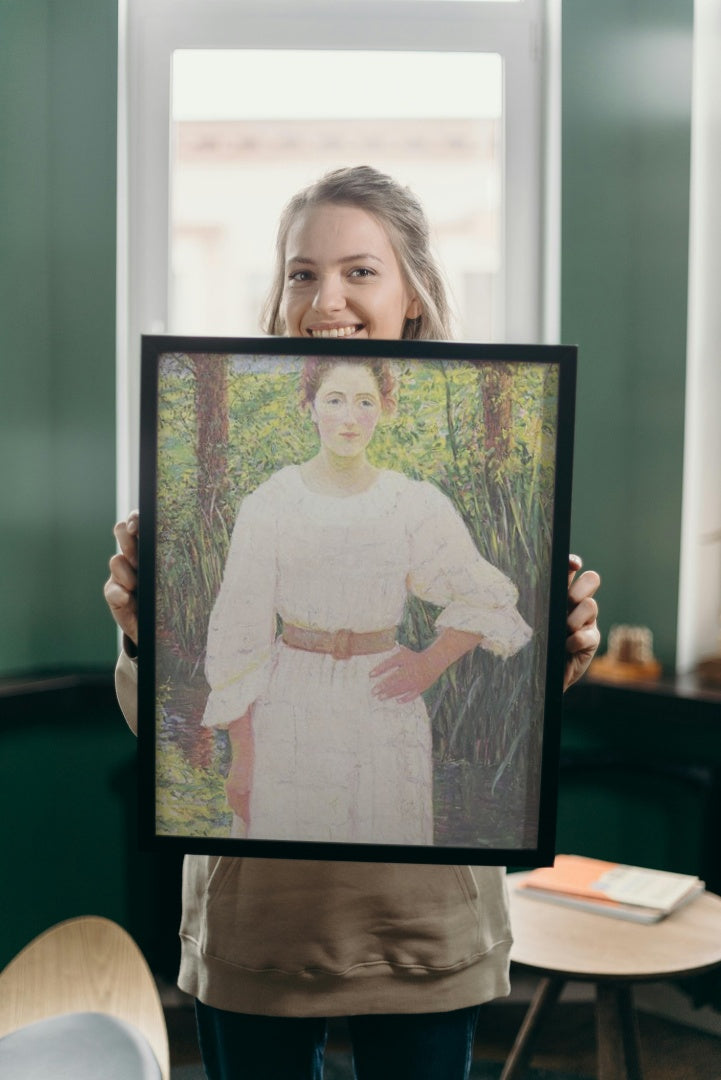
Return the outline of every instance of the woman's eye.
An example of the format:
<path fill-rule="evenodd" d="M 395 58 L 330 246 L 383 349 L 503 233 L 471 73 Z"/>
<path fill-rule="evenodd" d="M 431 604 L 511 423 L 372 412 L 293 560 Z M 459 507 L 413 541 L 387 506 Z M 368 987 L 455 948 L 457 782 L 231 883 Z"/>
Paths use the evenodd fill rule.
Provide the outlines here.
<path fill-rule="evenodd" d="M 350 276 L 357 278 L 365 278 L 369 277 L 374 276 L 374 271 L 367 267 L 357 267 L 350 271 Z"/>
<path fill-rule="evenodd" d="M 307 270 L 297 270 L 289 274 L 289 281 L 299 283 L 304 283 L 311 280 L 311 273 Z"/>

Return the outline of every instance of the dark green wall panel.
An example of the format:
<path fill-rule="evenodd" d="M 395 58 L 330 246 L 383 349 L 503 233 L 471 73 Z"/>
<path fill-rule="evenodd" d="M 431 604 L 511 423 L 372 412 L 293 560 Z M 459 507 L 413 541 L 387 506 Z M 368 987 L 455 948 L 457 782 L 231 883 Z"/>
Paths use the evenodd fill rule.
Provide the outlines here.
<path fill-rule="evenodd" d="M 154 970 L 173 980 L 177 972 L 180 901 L 180 856 L 138 851 L 138 796 L 137 741 L 125 725 L 116 702 L 112 678 L 109 674 L 40 681 L 21 690 L 0 683 L 0 818 L 4 823 L 2 850 L 6 871 L 0 906 L 0 969 L 32 938 L 58 921 L 84 914 L 101 915 L 119 922 L 134 936 Z"/>
<path fill-rule="evenodd" d="M 579 378 L 573 524 L 573 544 L 602 575 L 602 630 L 617 622 L 644 623 L 654 631 L 657 655 L 671 668 L 675 657 L 683 445 L 689 190 L 692 0 L 615 0 L 599 5 L 587 0 L 568 0 L 563 7 L 562 339 L 579 345 Z"/>
<path fill-rule="evenodd" d="M 0 451 L 4 465 L 0 480 L 0 559 L 5 569 L 0 626 L 0 675 L 48 667 L 110 664 L 116 639 L 100 593 L 112 544 L 111 526 L 114 517 L 115 207 L 117 40 L 117 0 L 0 0 L 0 143 L 4 149 L 0 174 L 0 338 L 2 345 L 2 394 L 0 398 Z"/>

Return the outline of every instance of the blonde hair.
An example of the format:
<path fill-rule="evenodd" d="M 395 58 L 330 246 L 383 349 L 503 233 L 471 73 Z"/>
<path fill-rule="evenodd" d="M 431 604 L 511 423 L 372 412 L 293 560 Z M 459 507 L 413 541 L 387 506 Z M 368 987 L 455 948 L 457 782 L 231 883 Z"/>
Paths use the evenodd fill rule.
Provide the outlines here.
<path fill-rule="evenodd" d="M 307 209 L 327 203 L 359 207 L 372 215 L 385 227 L 407 284 L 420 302 L 421 314 L 416 318 L 405 320 L 401 338 L 414 340 L 447 340 L 452 337 L 450 308 L 442 274 L 431 252 L 428 222 L 420 202 L 411 190 L 370 166 L 340 168 L 327 174 L 292 198 L 281 215 L 276 242 L 276 258 L 273 284 L 264 308 L 262 326 L 265 333 L 282 336 L 286 330 L 281 311 L 284 290 L 286 249 L 288 234 L 297 217 Z"/>

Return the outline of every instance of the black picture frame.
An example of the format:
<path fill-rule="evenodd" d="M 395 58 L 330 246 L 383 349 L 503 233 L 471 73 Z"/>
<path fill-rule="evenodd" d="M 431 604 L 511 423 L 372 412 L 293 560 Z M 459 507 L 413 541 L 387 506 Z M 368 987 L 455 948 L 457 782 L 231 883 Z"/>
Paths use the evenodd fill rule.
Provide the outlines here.
<path fill-rule="evenodd" d="M 550 864 L 554 855 L 567 597 L 576 366 L 576 347 L 333 339 L 180 337 L 157 335 L 142 338 L 139 577 L 139 735 L 141 847 L 148 850 L 305 859 L 530 866 Z M 326 629 L 299 649 L 277 636 L 303 611 L 301 630 L 328 616 L 302 606 L 341 604 L 342 589 L 350 590 L 364 632 L 395 586 L 406 559 L 414 564 L 402 580 L 466 606 L 493 628 L 477 631 L 483 642 L 449 667 L 412 707 L 385 702 L 381 721 L 364 697 L 374 656 L 330 656 Z M 318 431 L 298 398 L 303 367 L 329 361 L 350 365 L 388 361 L 396 386 L 367 450 L 380 478 L 358 501 L 307 491 L 298 467 L 318 450 Z M 488 562 L 516 587 L 518 612 L 531 638 L 506 660 L 491 652 L 518 646 L 517 630 L 493 629 L 510 587 L 476 597 Z M 447 607 L 410 597 L 396 626 L 398 643 L 418 651 L 433 641 L 433 622 Z M 224 594 L 208 647 L 207 625 L 224 575 L 236 513 L 244 507 Z M 244 695 L 254 695 L 250 722 L 233 723 L 234 757 L 228 730 L 202 724 L 224 722 Z M 209 659 L 223 675 L 211 693 L 203 671 Z M 226 790 L 232 760 L 233 774 L 235 817 Z M 351 587 L 345 578 L 362 564 L 365 571 Z M 416 708 L 415 719 L 401 721 L 402 708 Z M 340 557 L 340 526 L 348 539 Z M 457 530 L 459 549 L 444 529 Z M 351 681 L 335 698 L 341 677 Z M 334 671 L 323 684 L 320 669 Z"/>

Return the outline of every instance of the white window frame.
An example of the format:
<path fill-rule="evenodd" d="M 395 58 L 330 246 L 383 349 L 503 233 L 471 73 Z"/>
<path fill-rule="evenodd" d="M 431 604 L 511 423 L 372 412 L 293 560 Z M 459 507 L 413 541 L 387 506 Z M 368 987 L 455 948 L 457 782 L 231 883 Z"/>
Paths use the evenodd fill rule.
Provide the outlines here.
<path fill-rule="evenodd" d="M 721 653 L 721 486 L 719 474 L 721 459 L 721 431 L 717 414 L 721 400 L 721 367 L 718 355 L 721 320 L 718 293 L 721 282 L 721 256 L 718 243 L 721 217 L 718 200 L 718 185 L 721 180 L 721 149 L 718 138 L 719 123 L 718 66 L 721 55 L 721 0 L 696 0 L 694 11 L 688 314 L 682 523 L 679 584 L 676 671 L 682 675 L 692 672 L 698 662 Z"/>
<path fill-rule="evenodd" d="M 505 327 L 503 341 L 557 341 L 559 321 L 560 240 L 559 186 L 560 166 L 560 78 L 559 74 L 560 0 L 521 0 L 517 3 L 489 0 L 302 0 L 119 0 L 117 411 L 118 513 L 123 516 L 137 501 L 139 422 L 138 414 L 140 334 L 166 332 L 168 307 L 171 62 L 175 49 L 331 49 L 498 52 L 504 59 L 504 111 L 506 135 L 504 153 Z"/>

